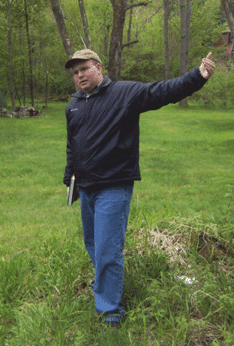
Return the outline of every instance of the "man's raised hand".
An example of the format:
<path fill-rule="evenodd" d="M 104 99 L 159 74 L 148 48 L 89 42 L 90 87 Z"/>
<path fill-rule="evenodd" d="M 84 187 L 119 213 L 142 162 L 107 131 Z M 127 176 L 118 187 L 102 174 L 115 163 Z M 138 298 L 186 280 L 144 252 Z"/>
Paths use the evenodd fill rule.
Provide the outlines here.
<path fill-rule="evenodd" d="M 202 63 L 199 68 L 200 70 L 200 72 L 203 78 L 208 79 L 211 77 L 214 72 L 215 68 L 215 64 L 214 63 L 211 59 L 212 55 L 212 52 L 210 52 L 207 56 L 207 57 L 202 59 Z"/>

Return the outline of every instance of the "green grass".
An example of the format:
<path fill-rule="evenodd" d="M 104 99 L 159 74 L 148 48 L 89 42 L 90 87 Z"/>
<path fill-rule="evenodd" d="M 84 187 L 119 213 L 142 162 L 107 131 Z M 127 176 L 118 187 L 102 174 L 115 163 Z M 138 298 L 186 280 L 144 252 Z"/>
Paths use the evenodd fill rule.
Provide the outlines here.
<path fill-rule="evenodd" d="M 228 200 L 225 196 L 230 192 L 230 185 L 233 185 L 233 159 L 234 137 L 233 132 L 234 128 L 233 113 L 225 110 L 209 111 L 199 109 L 183 110 L 173 107 L 168 107 L 161 110 L 156 116 L 154 111 L 141 116 L 141 159 L 142 183 L 136 186 L 136 191 L 141 201 L 146 205 L 146 209 L 151 209 L 156 216 L 153 222 L 157 221 L 157 216 L 170 214 L 175 216 L 179 213 L 184 216 L 194 215 L 194 212 L 203 214 L 205 218 L 219 220 L 227 210 Z"/>
<path fill-rule="evenodd" d="M 120 331 L 105 329 L 100 318 L 95 312 L 93 295 L 89 287 L 94 272 L 83 243 L 79 202 L 68 208 L 66 204 L 66 188 L 62 183 L 64 169 L 66 162 L 66 127 L 63 103 L 51 103 L 42 116 L 35 118 L 16 119 L 0 118 L 1 150 L 0 195 L 0 341 L 3 346 L 24 345 L 94 345 L 157 345 L 161 346 L 234 345 L 234 280 L 233 276 L 234 262 L 233 240 L 234 230 L 233 196 L 234 186 L 233 175 L 234 149 L 234 112 L 230 109 L 201 108 L 193 106 L 183 111 L 176 106 L 168 106 L 156 112 L 149 112 L 141 116 L 141 130 L 140 161 L 142 181 L 135 183 L 125 247 L 125 277 L 123 303 L 127 310 L 127 317 Z M 196 277 L 194 285 L 187 285 L 181 280 L 181 276 Z"/>

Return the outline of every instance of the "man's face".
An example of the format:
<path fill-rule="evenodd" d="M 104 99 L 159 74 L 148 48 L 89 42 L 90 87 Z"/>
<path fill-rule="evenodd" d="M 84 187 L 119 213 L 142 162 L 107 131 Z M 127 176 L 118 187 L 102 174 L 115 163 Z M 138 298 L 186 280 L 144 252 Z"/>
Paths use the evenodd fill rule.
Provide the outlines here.
<path fill-rule="evenodd" d="M 74 76 L 74 79 L 76 83 L 80 89 L 87 93 L 91 93 L 98 84 L 103 80 L 102 69 L 102 65 L 99 63 L 93 60 L 87 60 L 85 61 L 77 61 L 72 68 Z"/>

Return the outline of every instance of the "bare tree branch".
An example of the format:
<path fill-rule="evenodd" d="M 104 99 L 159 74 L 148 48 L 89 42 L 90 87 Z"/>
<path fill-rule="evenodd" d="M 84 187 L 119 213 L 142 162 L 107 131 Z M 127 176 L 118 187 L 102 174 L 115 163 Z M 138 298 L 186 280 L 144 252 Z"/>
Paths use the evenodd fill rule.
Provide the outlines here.
<path fill-rule="evenodd" d="M 84 40 L 80 33 L 77 29 L 77 27 L 73 22 L 68 16 L 63 7 L 61 5 L 61 10 L 63 14 L 64 20 L 68 20 L 68 21 L 73 27 L 76 33 L 79 37 L 85 49 L 87 48 Z"/>
<path fill-rule="evenodd" d="M 122 48 L 123 51 L 123 47 L 124 48 L 131 45 L 139 42 L 138 40 L 133 40 L 135 41 L 131 41 L 125 44 L 123 44 L 121 48 Z"/>
<path fill-rule="evenodd" d="M 143 2 L 142 2 L 129 5 L 125 7 L 125 11 L 126 11 L 134 7 L 145 6 L 147 6 L 150 2 L 151 4 L 152 0 L 147 0 Z M 114 0 L 110 0 L 111 2 Z"/>
<path fill-rule="evenodd" d="M 153 12 L 151 16 L 142 22 L 142 24 L 139 29 L 138 31 L 138 26 L 135 26 L 134 22 L 133 24 L 132 24 L 135 30 L 135 34 L 136 40 L 138 36 L 145 24 L 151 21 L 152 18 L 162 9 L 163 5 L 161 6 L 154 12 Z"/>

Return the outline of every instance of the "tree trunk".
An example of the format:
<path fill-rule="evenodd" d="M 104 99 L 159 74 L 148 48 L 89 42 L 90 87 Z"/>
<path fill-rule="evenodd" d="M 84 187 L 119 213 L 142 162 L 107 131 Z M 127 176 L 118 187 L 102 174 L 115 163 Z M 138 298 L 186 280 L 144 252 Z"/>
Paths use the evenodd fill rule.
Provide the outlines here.
<path fill-rule="evenodd" d="M 127 0 L 113 0 L 111 1 L 113 8 L 113 24 L 110 42 L 109 59 L 108 73 L 109 77 L 113 80 L 120 80 L 121 64 L 122 42 L 123 31 L 124 27 L 125 17 L 126 12 L 125 8 L 127 4 Z"/>
<path fill-rule="evenodd" d="M 127 0 L 110 0 L 113 8 L 113 25 L 111 34 L 109 54 L 108 75 L 112 80 L 116 80 L 120 79 L 121 67 L 121 56 L 123 47 L 129 46 L 130 44 L 139 42 L 138 40 L 122 45 L 122 39 L 126 13 L 127 10 L 131 10 L 134 7 L 143 6 L 147 6 L 150 0 L 147 0 L 142 2 L 132 3 L 132 1 L 130 5 L 127 5 Z"/>
<path fill-rule="evenodd" d="M 188 55 L 189 51 L 190 33 L 190 25 L 191 21 L 192 5 L 192 0 L 187 0 L 186 18 L 186 63 L 187 69 L 186 73 L 188 70 Z"/>
<path fill-rule="evenodd" d="M 188 70 L 188 62 L 189 42 L 190 32 L 191 12 L 191 1 L 193 0 L 187 0 L 187 7 L 185 1 L 186 0 L 180 0 L 181 21 L 181 44 L 180 65 L 180 74 L 181 76 L 185 74 Z M 188 107 L 187 98 L 180 101 L 180 107 Z"/>
<path fill-rule="evenodd" d="M 46 73 L 46 78 L 45 93 L 45 106 L 47 109 L 48 101 L 48 76 L 49 72 L 47 70 Z"/>
<path fill-rule="evenodd" d="M 57 24 L 64 48 L 65 51 L 68 59 L 74 54 L 74 50 L 69 37 L 64 20 L 62 11 L 59 4 L 58 0 L 50 0 L 53 13 Z"/>
<path fill-rule="evenodd" d="M 129 17 L 128 29 L 127 38 L 127 43 L 130 43 L 131 39 L 131 34 L 132 18 L 133 8 L 132 6 L 130 10 Z M 130 1 L 131 6 L 133 5 L 133 0 Z M 130 46 L 131 45 L 128 45 L 128 49 Z"/>
<path fill-rule="evenodd" d="M 84 5 L 83 0 L 78 0 L 79 7 L 80 9 L 80 13 L 82 18 L 83 26 L 85 37 L 86 44 L 87 48 L 93 50 L 92 46 L 91 39 L 89 31 L 89 27 L 87 18 Z"/>
<path fill-rule="evenodd" d="M 233 5 L 226 0 L 221 0 L 222 7 L 225 13 L 226 18 L 228 23 L 229 28 L 232 34 L 233 39 L 234 37 L 234 3 Z"/>
<path fill-rule="evenodd" d="M 164 0 L 164 46 L 165 66 L 165 80 L 168 80 L 169 78 L 169 50 L 168 33 L 168 23 L 170 12 L 169 4 L 169 0 Z"/>
<path fill-rule="evenodd" d="M 10 0 L 8 0 L 8 35 L 9 53 L 9 60 L 10 78 L 10 90 L 12 105 L 12 110 L 15 111 L 15 104 L 14 87 L 14 77 L 13 73 L 12 56 L 12 48 L 11 31 L 11 7 Z"/>
<path fill-rule="evenodd" d="M 112 27 L 108 24 L 104 24 L 106 28 L 105 32 L 104 41 L 104 67 L 107 68 L 108 68 L 108 49 L 109 39 L 110 27 Z"/>
<path fill-rule="evenodd" d="M 23 101 L 23 105 L 25 108 L 26 100 L 26 86 L 25 69 L 25 60 L 24 57 L 21 66 L 21 75 L 22 87 Z M 24 36 L 23 32 L 22 31 L 23 29 L 21 24 L 20 22 L 19 33 L 19 40 L 21 53 L 24 49 L 23 47 L 22 49 L 22 36 Z"/>
<path fill-rule="evenodd" d="M 24 0 L 24 9 L 25 13 L 26 29 L 28 45 L 29 65 L 30 76 L 29 77 L 29 83 L 31 99 L 31 104 L 33 108 L 34 106 L 34 91 L 33 74 L 33 69 L 32 54 L 32 50 L 30 37 L 29 30 L 28 14 L 27 5 L 27 0 Z"/>

